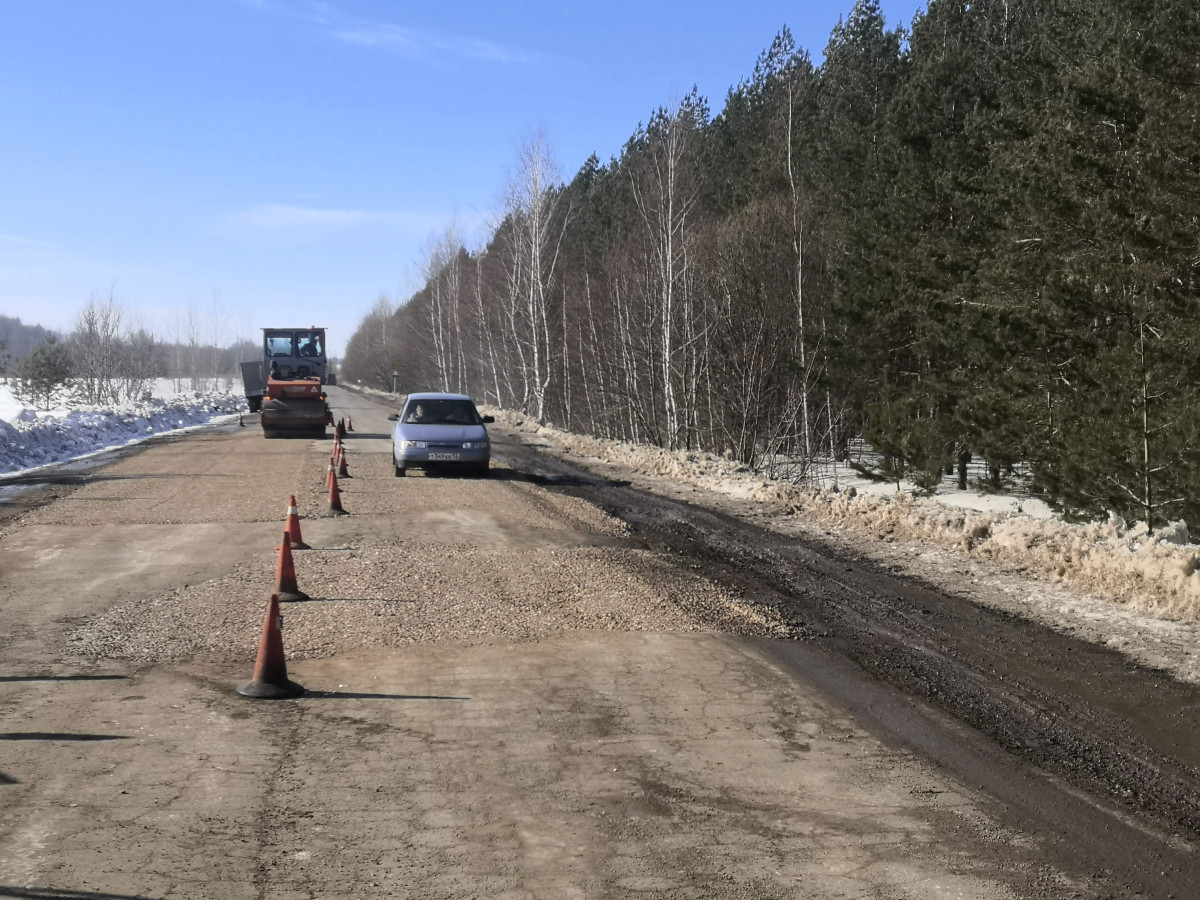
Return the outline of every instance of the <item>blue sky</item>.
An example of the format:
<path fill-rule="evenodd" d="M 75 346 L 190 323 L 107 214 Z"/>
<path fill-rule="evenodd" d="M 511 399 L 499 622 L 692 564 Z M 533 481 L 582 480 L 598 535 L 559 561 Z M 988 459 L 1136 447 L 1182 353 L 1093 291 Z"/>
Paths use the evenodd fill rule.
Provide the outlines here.
<path fill-rule="evenodd" d="M 536 131 L 544 133 L 566 179 L 594 152 L 607 161 L 656 107 L 680 99 L 695 83 L 717 112 L 729 87 L 750 74 L 757 57 L 784 24 L 816 59 L 852 0 L 798 2 L 612 2 L 585 6 L 559 2 L 405 3 L 368 0 L 6 0 L 0 6 L 0 313 L 65 331 L 88 299 L 112 296 L 150 328 L 169 338 L 190 310 L 228 341 L 267 325 L 326 324 L 336 353 L 380 295 L 400 300 L 415 290 L 423 250 L 455 222 L 470 247 L 483 240 L 520 145 Z M 906 25 L 923 2 L 882 0 L 889 26 Z"/>

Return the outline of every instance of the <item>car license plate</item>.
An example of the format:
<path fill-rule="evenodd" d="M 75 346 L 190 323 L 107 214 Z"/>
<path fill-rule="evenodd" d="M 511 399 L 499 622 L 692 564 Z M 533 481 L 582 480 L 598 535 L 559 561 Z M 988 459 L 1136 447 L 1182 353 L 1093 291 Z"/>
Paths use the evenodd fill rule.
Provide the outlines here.
<path fill-rule="evenodd" d="M 460 458 L 460 454 L 456 453 L 438 452 L 432 452 L 428 454 L 428 459 L 432 461 L 455 461 Z"/>

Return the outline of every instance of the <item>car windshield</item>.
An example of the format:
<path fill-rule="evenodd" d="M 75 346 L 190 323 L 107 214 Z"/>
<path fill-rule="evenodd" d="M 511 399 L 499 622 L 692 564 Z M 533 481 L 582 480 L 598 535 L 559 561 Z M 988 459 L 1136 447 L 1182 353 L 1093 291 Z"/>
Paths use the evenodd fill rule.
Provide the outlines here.
<path fill-rule="evenodd" d="M 406 407 L 402 422 L 413 424 L 450 425 L 474 425 L 480 422 L 478 415 L 472 403 L 466 400 L 444 399 L 422 399 L 411 401 Z"/>

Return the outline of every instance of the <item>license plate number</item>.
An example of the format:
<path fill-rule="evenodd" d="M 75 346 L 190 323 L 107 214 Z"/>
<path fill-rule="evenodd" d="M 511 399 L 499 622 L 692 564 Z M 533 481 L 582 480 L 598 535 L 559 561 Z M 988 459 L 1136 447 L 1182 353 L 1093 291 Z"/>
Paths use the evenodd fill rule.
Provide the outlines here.
<path fill-rule="evenodd" d="M 427 455 L 430 461 L 455 461 L 460 459 L 460 454 L 456 453 L 436 452 L 432 452 Z"/>

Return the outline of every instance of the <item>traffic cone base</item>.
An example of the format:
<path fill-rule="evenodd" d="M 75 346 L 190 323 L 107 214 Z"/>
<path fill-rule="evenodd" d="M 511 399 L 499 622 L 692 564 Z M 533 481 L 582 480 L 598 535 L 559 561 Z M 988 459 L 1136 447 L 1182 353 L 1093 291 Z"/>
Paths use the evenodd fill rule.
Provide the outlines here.
<path fill-rule="evenodd" d="M 252 681 L 238 688 L 237 691 L 240 695 L 254 699 L 285 699 L 299 696 L 307 691 L 302 686 L 294 682 L 287 681 L 282 685 L 277 685 Z"/>
<path fill-rule="evenodd" d="M 255 699 L 281 699 L 299 696 L 305 692 L 304 687 L 287 679 L 286 662 L 283 648 L 278 594 L 272 594 L 264 620 L 261 639 L 252 680 L 236 689 L 238 694 Z"/>

